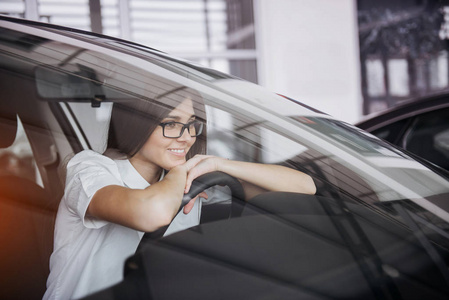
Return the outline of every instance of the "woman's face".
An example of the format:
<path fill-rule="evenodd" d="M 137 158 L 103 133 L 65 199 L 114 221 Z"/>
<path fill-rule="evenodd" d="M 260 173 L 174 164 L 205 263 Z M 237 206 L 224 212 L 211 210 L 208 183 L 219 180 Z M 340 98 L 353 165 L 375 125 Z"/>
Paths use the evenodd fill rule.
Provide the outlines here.
<path fill-rule="evenodd" d="M 178 138 L 168 138 L 163 136 L 163 131 L 161 126 L 157 126 L 156 128 L 142 147 L 133 157 L 132 160 L 133 164 L 137 163 L 150 164 L 168 170 L 185 162 L 186 160 L 186 156 L 191 147 L 196 142 L 196 137 L 191 137 L 187 129 L 185 130 L 182 136 Z M 194 120 L 195 116 L 192 102 L 190 98 L 187 98 L 168 114 L 169 115 L 160 122 L 163 123 L 173 121 L 184 123 L 187 123 Z"/>

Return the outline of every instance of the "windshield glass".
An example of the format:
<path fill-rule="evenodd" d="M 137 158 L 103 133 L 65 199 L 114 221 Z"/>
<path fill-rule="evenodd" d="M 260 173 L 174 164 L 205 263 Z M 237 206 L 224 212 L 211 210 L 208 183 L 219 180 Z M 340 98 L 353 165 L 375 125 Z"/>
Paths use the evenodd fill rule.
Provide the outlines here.
<path fill-rule="evenodd" d="M 447 180 L 399 150 L 377 138 L 329 116 L 315 112 L 253 84 L 203 69 L 178 60 L 166 58 L 132 47 L 122 45 L 118 46 L 116 41 L 109 41 L 106 48 L 67 36 L 58 40 L 56 33 L 37 31 L 26 34 L 11 30 L 3 29 L 0 47 L 2 70 L 19 74 L 20 79 L 33 87 L 33 92 L 25 99 L 32 104 L 23 103 L 24 107 L 38 107 L 47 119 L 45 126 L 52 132 L 52 144 L 62 161 L 80 150 L 89 148 L 102 153 L 106 150 L 106 140 L 112 108 L 117 105 L 123 105 L 130 113 L 120 126 L 127 126 L 128 122 L 141 118 L 143 123 L 148 116 L 139 109 L 149 103 L 165 108 L 173 109 L 181 96 L 189 93 L 199 105 L 195 117 L 205 124 L 208 154 L 243 161 L 285 165 L 305 172 L 313 177 L 317 187 L 317 194 L 362 204 L 382 213 L 386 217 L 405 223 L 392 209 L 395 203 L 401 202 L 423 223 L 432 225 L 425 227 L 445 237 L 449 215 L 444 199 L 449 195 L 449 184 Z M 72 144 L 70 150 L 66 145 L 59 147 L 61 138 Z M 27 120 L 25 113 L 21 120 L 26 124 Z"/>

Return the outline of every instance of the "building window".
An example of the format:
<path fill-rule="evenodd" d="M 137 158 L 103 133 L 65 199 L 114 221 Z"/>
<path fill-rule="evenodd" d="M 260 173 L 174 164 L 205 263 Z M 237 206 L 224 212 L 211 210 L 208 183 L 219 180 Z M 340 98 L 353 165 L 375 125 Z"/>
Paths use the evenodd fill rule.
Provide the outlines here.
<path fill-rule="evenodd" d="M 0 13 L 23 17 L 64 26 L 100 33 L 133 41 L 203 65 L 257 83 L 257 64 L 255 46 L 255 36 L 253 10 L 253 0 L 102 0 L 2 0 L 2 9 Z"/>
<path fill-rule="evenodd" d="M 367 82 L 367 92 L 370 97 L 380 97 L 386 95 L 386 90 L 384 78 L 385 74 L 384 68 L 381 59 L 367 59 L 365 63 L 366 64 Z"/>
<path fill-rule="evenodd" d="M 430 90 L 440 90 L 446 88 L 448 85 L 448 60 L 446 51 L 442 51 L 430 60 L 429 68 L 430 68 L 429 72 L 430 80 Z"/>
<path fill-rule="evenodd" d="M 405 97 L 410 94 L 409 83 L 408 68 L 408 64 L 406 59 L 389 59 L 387 63 L 388 73 L 389 90 L 389 94 L 394 97 Z"/>
<path fill-rule="evenodd" d="M 389 1 L 363 0 L 357 0 L 360 52 L 361 68 L 363 103 L 364 115 L 394 106 L 405 100 L 413 100 L 437 92 L 449 92 L 448 79 L 449 74 L 447 52 L 448 45 L 449 9 L 436 1 L 403 1 L 395 0 Z"/>

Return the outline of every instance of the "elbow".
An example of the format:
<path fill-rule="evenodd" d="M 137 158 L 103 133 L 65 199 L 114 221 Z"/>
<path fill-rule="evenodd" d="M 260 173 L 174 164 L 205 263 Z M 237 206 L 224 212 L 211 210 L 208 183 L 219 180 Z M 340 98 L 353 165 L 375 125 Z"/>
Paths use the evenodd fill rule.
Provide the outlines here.
<path fill-rule="evenodd" d="M 309 192 L 308 190 L 307 194 L 314 195 L 316 194 L 317 190 L 315 185 L 312 181 L 312 186 L 309 187 Z"/>
<path fill-rule="evenodd" d="M 174 215 L 166 210 L 165 211 L 160 213 L 156 220 L 156 229 L 158 229 L 161 227 L 170 225 L 170 224 L 175 216 L 176 216 L 176 214 Z"/>
<path fill-rule="evenodd" d="M 316 186 L 312 177 L 308 175 L 306 175 L 306 177 L 304 180 L 303 190 L 302 193 L 311 195 L 315 195 L 315 194 L 317 190 Z"/>
<path fill-rule="evenodd" d="M 152 232 L 162 227 L 170 224 L 174 217 L 173 213 L 166 207 L 162 205 L 153 205 L 152 207 L 146 210 L 140 211 L 139 216 L 135 218 L 136 229 L 145 232 Z"/>

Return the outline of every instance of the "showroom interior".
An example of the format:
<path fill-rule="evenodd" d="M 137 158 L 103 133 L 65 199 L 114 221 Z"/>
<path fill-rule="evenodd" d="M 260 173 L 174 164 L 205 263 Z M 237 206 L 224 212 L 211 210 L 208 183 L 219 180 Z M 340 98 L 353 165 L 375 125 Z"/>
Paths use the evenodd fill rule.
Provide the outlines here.
<path fill-rule="evenodd" d="M 259 84 L 272 91 L 290 97 L 350 123 L 355 123 L 369 114 L 376 113 L 410 100 L 448 90 L 448 69 L 447 40 L 449 36 L 449 1 L 431 0 L 211 0 L 0 0 L 0 14 L 46 22 L 94 32 L 133 41 L 170 54 Z"/>

